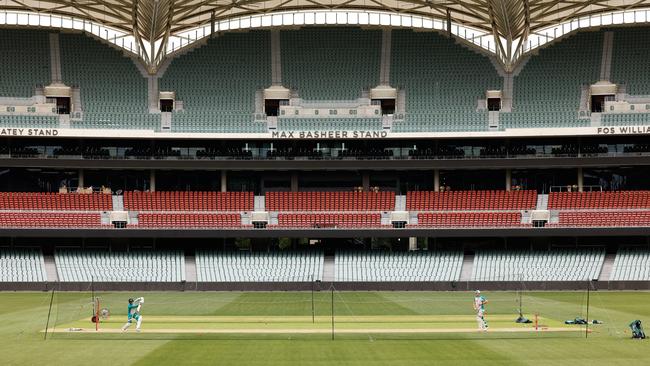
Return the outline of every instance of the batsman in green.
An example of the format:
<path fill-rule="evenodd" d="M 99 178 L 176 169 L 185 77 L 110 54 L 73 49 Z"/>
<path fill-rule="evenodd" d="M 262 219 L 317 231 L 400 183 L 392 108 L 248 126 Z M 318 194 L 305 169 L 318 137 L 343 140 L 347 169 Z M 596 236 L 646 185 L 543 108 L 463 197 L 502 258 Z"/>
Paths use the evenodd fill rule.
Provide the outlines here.
<path fill-rule="evenodd" d="M 144 302 L 144 297 L 140 297 L 136 299 L 130 298 L 128 302 L 127 321 L 122 328 L 122 331 L 126 331 L 130 327 L 134 320 L 136 321 L 136 331 L 140 332 L 142 320 L 141 311 L 142 305 Z"/>

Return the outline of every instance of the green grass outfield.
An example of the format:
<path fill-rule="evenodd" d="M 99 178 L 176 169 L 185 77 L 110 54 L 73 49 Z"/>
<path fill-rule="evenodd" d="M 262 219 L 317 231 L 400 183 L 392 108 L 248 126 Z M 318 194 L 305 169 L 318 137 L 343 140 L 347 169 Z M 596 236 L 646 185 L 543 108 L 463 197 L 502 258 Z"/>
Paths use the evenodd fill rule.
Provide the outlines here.
<path fill-rule="evenodd" d="M 589 318 L 604 321 L 603 325 L 594 325 L 586 340 L 584 327 L 563 325 L 563 321 L 578 316 L 586 317 L 586 292 L 525 292 L 522 296 L 524 314 L 532 320 L 537 312 L 541 330 L 535 331 L 532 325 L 515 324 L 519 298 L 515 292 L 486 292 L 489 333 L 478 333 L 472 310 L 472 292 L 334 292 L 334 303 L 331 292 L 315 292 L 313 303 L 311 292 L 206 292 L 98 293 L 102 306 L 110 309 L 111 315 L 96 333 L 90 319 L 92 310 L 90 293 L 55 293 L 50 319 L 49 340 L 43 341 L 51 293 L 0 293 L 0 365 L 52 364 L 57 365 L 177 365 L 200 364 L 237 365 L 588 365 L 645 364 L 650 342 L 631 340 L 627 324 L 634 319 L 642 319 L 650 324 L 650 292 L 590 292 Z M 115 333 L 125 321 L 126 299 L 144 295 L 143 332 Z M 334 310 L 334 340 L 332 340 L 332 306 Z"/>

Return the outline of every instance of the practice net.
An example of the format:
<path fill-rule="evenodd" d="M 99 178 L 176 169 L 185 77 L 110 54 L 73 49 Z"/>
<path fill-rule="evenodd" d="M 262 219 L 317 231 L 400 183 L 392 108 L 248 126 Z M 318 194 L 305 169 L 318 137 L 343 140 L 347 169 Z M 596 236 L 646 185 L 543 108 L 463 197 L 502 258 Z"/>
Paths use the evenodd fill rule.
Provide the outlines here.
<path fill-rule="evenodd" d="M 96 290 L 103 287 L 100 281 L 79 292 L 61 291 L 62 285 L 54 286 L 47 330 L 47 338 L 144 339 L 376 339 L 468 339 L 559 337 L 590 337 L 597 334 L 623 336 L 623 327 L 611 320 L 612 316 L 603 306 L 597 306 L 603 300 L 590 281 L 584 281 L 584 289 L 571 291 L 531 291 L 525 282 L 509 283 L 507 291 L 482 289 L 481 294 L 487 301 L 484 314 L 488 327 L 487 331 L 480 330 L 476 312 L 473 308 L 475 293 L 470 283 L 456 283 L 457 288 L 467 291 L 345 291 L 330 283 L 312 282 L 307 284 L 309 290 L 296 292 L 277 291 L 231 292 L 200 291 L 150 292 L 135 291 L 113 292 Z M 145 297 L 140 312 L 142 323 L 141 332 L 136 332 L 135 322 L 125 333 L 121 329 L 127 320 L 128 298 Z M 595 320 L 603 324 L 591 324 Z"/>

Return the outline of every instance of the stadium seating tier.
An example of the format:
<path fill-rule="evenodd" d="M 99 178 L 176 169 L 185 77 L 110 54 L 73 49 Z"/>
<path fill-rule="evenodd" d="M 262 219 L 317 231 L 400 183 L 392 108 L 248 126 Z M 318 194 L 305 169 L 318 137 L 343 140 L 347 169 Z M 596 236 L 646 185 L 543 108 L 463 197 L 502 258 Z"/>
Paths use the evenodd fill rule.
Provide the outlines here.
<path fill-rule="evenodd" d="M 650 252 L 646 249 L 619 249 L 616 255 L 611 274 L 609 279 L 613 281 L 646 281 L 650 280 Z"/>
<path fill-rule="evenodd" d="M 189 54 L 174 59 L 160 81 L 160 90 L 175 91 L 177 100 L 183 102 L 183 110 L 172 114 L 172 132 L 267 133 L 266 123 L 253 122 L 256 91 L 269 87 L 271 83 L 271 68 L 270 31 L 253 31 L 244 33 L 225 33 L 211 39 L 204 45 L 192 50 Z"/>
<path fill-rule="evenodd" d="M 447 252 L 441 251 L 395 252 L 390 253 L 379 251 L 357 251 L 353 252 L 339 251 L 335 257 L 335 280 L 343 282 L 357 282 L 361 281 L 374 282 L 408 282 L 441 281 L 448 282 L 459 281 L 463 258 L 463 254 L 460 250 Z"/>
<path fill-rule="evenodd" d="M 160 114 L 149 114 L 147 96 L 147 80 L 138 70 L 133 60 L 126 57 L 121 52 L 85 35 L 61 33 L 60 38 L 60 50 L 62 78 L 66 85 L 80 87 L 81 107 L 84 113 L 82 121 L 71 120 L 71 128 L 139 129 L 160 130 Z"/>
<path fill-rule="evenodd" d="M 307 100 L 353 100 L 361 97 L 362 91 L 375 87 L 379 84 L 379 77 L 381 53 L 382 32 L 375 30 L 364 30 L 359 28 L 337 27 L 327 28 L 305 28 L 298 30 L 291 30 L 281 31 L 280 36 L 282 55 L 282 79 L 284 86 L 297 91 L 300 98 Z"/>
<path fill-rule="evenodd" d="M 108 211 L 112 210 L 112 198 L 110 194 L 106 194 L 48 193 L 8 192 L 0 192 L 0 210 L 35 210 L 58 211 Z"/>
<path fill-rule="evenodd" d="M 600 66 L 602 56 L 603 32 L 581 32 L 570 36 L 547 48 L 541 49 L 538 55 L 531 56 L 519 74 L 514 80 L 514 88 L 512 113 L 500 113 L 500 125 L 506 128 L 546 128 L 569 127 L 586 127 L 590 125 L 590 119 L 579 119 L 579 110 L 582 87 L 599 81 Z"/>
<path fill-rule="evenodd" d="M 453 191 L 445 192 L 423 191 L 412 191 L 407 192 L 406 205 L 407 210 L 412 211 L 448 211 L 503 210 L 526 210 L 535 209 L 537 202 L 537 193 L 534 191 Z"/>
<path fill-rule="evenodd" d="M 573 211 L 559 212 L 559 222 L 546 224 L 549 227 L 650 227 L 650 211 L 637 211 L 633 210 L 627 211 L 621 211 L 612 210 L 608 211 Z"/>
<path fill-rule="evenodd" d="M 310 282 L 322 280 L 324 256 L 322 252 L 316 251 L 298 252 L 294 251 L 272 252 L 251 252 L 247 251 L 231 252 L 221 252 L 206 250 L 196 251 L 197 280 L 201 282 Z"/>
<path fill-rule="evenodd" d="M 395 192 L 267 192 L 265 195 L 266 209 L 272 211 L 382 211 L 393 211 L 395 204 Z"/>
<path fill-rule="evenodd" d="M 475 253 L 474 264 L 471 277 L 471 281 L 580 281 L 597 279 L 601 271 L 605 256 L 605 250 L 599 249 L 564 250 L 559 249 L 548 251 L 479 251 Z"/>
<path fill-rule="evenodd" d="M 50 67 L 49 41 L 47 32 L 19 29 L 1 29 L 0 34 L 0 65 L 2 65 L 0 72 L 0 97 L 32 97 L 37 86 L 47 85 L 51 82 Z M 7 116 L 1 116 L 0 123 L 4 123 Z"/>
<path fill-rule="evenodd" d="M 53 228 L 57 229 L 96 228 L 112 228 L 112 225 L 102 225 L 101 220 L 101 215 L 98 213 L 81 213 L 59 212 L 49 211 L 51 212 L 14 212 L 2 211 L 0 214 L 0 227 L 7 228 Z"/>
<path fill-rule="evenodd" d="M 501 90 L 503 82 L 488 58 L 460 45 L 453 40 L 432 32 L 414 32 L 410 30 L 392 30 L 391 86 L 405 90 L 406 106 L 406 120 L 394 122 L 392 132 L 461 131 L 488 131 L 488 115 L 486 111 L 477 111 L 478 99 L 484 99 L 487 90 Z"/>
<path fill-rule="evenodd" d="M 0 282 L 44 282 L 47 278 L 44 266 L 44 259 L 40 250 L 26 249 L 0 249 Z"/>
<path fill-rule="evenodd" d="M 252 192 L 218 192 L 178 191 L 159 191 L 155 192 L 124 192 L 124 206 L 126 210 L 137 211 L 251 211 L 254 207 L 254 197 Z"/>
<path fill-rule="evenodd" d="M 378 213 L 374 214 L 366 213 L 321 213 L 299 214 L 281 214 L 278 215 L 278 222 L 277 226 L 271 225 L 267 226 L 270 228 L 354 228 L 360 229 L 369 228 L 393 227 L 389 225 L 382 225 L 381 220 L 381 215 Z"/>
<path fill-rule="evenodd" d="M 650 209 L 650 191 L 596 191 L 594 192 L 552 192 L 549 194 L 548 209 Z"/>
<path fill-rule="evenodd" d="M 180 282 L 185 280 L 185 259 L 182 251 L 144 251 L 116 252 L 85 250 L 70 250 L 66 249 L 56 251 L 54 256 L 60 281 L 65 282 Z"/>
<path fill-rule="evenodd" d="M 522 224 L 522 216 L 520 212 L 453 212 L 449 213 L 422 213 L 418 214 L 418 225 L 408 225 L 414 227 L 445 227 L 449 228 L 460 227 L 530 227 L 530 224 Z"/>
<path fill-rule="evenodd" d="M 175 214 L 153 213 L 140 213 L 138 216 L 138 225 L 132 225 L 129 227 L 140 228 L 234 228 L 247 227 L 241 223 L 241 216 L 238 214 L 217 214 L 205 213 L 197 214 L 187 213 Z"/>

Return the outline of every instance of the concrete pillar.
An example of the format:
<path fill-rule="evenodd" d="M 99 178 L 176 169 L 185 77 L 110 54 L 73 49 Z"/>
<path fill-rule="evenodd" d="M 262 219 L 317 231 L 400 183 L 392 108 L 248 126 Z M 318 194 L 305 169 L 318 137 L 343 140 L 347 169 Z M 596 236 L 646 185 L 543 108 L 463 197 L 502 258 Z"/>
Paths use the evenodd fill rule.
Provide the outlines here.
<path fill-rule="evenodd" d="M 291 192 L 298 192 L 298 173 L 294 172 L 295 173 L 291 173 Z"/>
<path fill-rule="evenodd" d="M 370 180 L 369 173 L 363 173 L 362 176 L 362 186 L 364 191 L 369 191 L 370 185 Z"/>
<path fill-rule="evenodd" d="M 417 237 L 409 237 L 409 251 L 413 251 L 418 249 L 417 242 Z"/>
<path fill-rule="evenodd" d="M 84 171 L 83 169 L 79 169 L 78 174 L 78 187 L 83 188 L 85 183 L 84 180 Z"/>
<path fill-rule="evenodd" d="M 511 191 L 512 174 L 511 169 L 506 169 L 505 186 L 506 191 Z"/>
<path fill-rule="evenodd" d="M 439 169 L 434 169 L 434 191 L 439 191 L 440 189 L 440 174 Z"/>
<path fill-rule="evenodd" d="M 580 166 L 577 170 L 577 180 L 578 190 L 579 192 L 583 192 L 583 178 L 584 178 L 583 174 L 583 170 Z"/>
<path fill-rule="evenodd" d="M 220 184 L 221 192 L 226 192 L 227 190 L 227 172 L 224 170 L 222 170 L 221 173 L 221 182 Z"/>
<path fill-rule="evenodd" d="M 154 169 L 150 170 L 150 184 L 149 182 L 150 190 L 151 192 L 155 192 L 156 188 L 156 174 Z"/>

